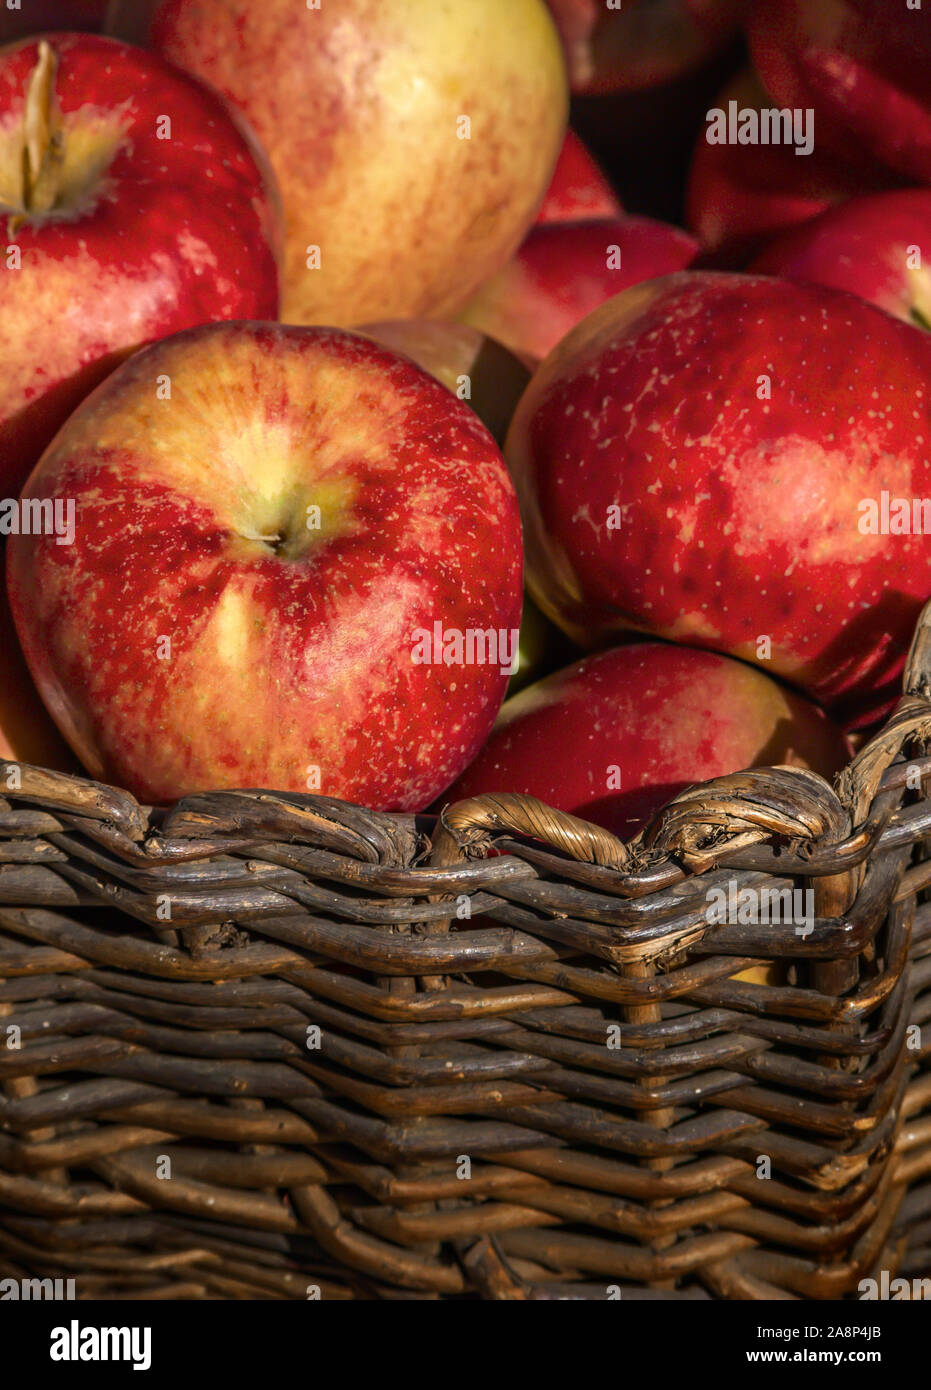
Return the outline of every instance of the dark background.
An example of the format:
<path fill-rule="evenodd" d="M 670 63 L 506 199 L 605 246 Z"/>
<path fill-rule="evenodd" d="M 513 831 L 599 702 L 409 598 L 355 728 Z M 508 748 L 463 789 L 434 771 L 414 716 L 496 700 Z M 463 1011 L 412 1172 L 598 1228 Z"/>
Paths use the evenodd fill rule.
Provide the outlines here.
<path fill-rule="evenodd" d="M 743 39 L 738 39 L 702 68 L 664 86 L 648 91 L 613 96 L 577 97 L 572 100 L 570 122 L 609 174 L 627 212 L 683 224 L 684 215 L 684 193 L 693 147 L 705 125 L 706 112 L 717 104 L 716 97 L 731 75 L 748 61 Z"/>

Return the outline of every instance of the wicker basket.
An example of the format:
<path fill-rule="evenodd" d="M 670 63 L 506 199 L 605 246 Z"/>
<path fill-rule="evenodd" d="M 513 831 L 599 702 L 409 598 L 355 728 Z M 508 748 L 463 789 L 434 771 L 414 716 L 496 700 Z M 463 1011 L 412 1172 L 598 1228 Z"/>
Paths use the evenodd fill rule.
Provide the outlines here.
<path fill-rule="evenodd" d="M 743 772 L 684 792 L 632 843 L 521 796 L 483 797 L 449 808 L 440 820 L 374 813 L 328 798 L 246 790 L 191 796 L 167 810 L 147 809 L 119 790 L 22 765 L 0 763 L 0 1275 L 75 1278 L 78 1298 L 300 1298 L 844 1298 L 881 1271 L 927 1275 L 931 1252 L 931 868 L 931 807 L 921 778 L 931 778 L 931 612 L 919 623 L 897 712 L 831 787 L 817 776 L 788 768 Z M 714 892 L 812 890 L 813 922 L 708 920 Z"/>

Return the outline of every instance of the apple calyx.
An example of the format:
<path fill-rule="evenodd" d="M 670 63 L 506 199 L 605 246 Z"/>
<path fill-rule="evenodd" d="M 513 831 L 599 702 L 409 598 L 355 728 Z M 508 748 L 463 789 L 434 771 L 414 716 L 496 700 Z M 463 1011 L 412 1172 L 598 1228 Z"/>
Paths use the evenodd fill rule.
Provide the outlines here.
<path fill-rule="evenodd" d="M 22 132 L 22 159 L 21 208 L 10 217 L 8 227 L 12 235 L 32 215 L 48 213 L 55 207 L 60 185 L 60 175 L 64 160 L 64 134 L 56 95 L 55 82 L 58 66 L 58 56 L 47 41 L 40 39 L 38 59 L 31 73 L 27 87 Z"/>

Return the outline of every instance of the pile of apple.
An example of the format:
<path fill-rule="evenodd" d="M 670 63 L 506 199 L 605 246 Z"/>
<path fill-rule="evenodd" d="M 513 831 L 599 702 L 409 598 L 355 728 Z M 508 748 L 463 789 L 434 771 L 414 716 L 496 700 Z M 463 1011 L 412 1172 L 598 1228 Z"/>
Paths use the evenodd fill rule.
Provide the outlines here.
<path fill-rule="evenodd" d="M 931 81 L 931 6 L 875 0 L 328 0 L 0 1 L 0 533 L 7 586 L 0 596 L 0 754 L 116 782 L 153 804 L 207 788 L 260 787 L 319 792 L 385 810 L 419 810 L 477 792 L 525 792 L 629 835 L 684 785 L 752 765 L 796 763 L 830 775 L 892 701 L 916 617 L 931 583 L 931 335 Z M 684 204 L 688 229 L 625 211 L 613 182 L 567 123 L 569 111 L 633 119 L 640 96 L 678 92 L 710 63 L 727 81 L 714 105 L 810 111 L 814 149 L 696 141 Z"/>

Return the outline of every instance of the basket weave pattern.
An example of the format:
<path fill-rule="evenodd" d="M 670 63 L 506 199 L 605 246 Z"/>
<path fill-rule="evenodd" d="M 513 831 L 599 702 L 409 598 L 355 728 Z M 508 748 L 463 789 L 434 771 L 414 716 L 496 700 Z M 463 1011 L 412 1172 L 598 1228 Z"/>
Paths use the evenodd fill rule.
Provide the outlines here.
<path fill-rule="evenodd" d="M 250 791 L 203 794 L 154 811 L 114 788 L 21 765 L 0 763 L 0 1274 L 76 1277 L 78 1297 L 376 1297 L 599 1298 L 610 1297 L 843 1298 L 878 1271 L 919 1274 L 931 1267 L 931 955 L 931 818 L 928 612 L 919 625 L 898 710 L 833 787 L 794 768 L 747 771 L 684 792 L 631 844 L 522 796 L 481 797 L 448 809 L 439 821 L 374 813 L 324 797 Z M 813 924 L 708 922 L 713 888 L 812 890 Z"/>

